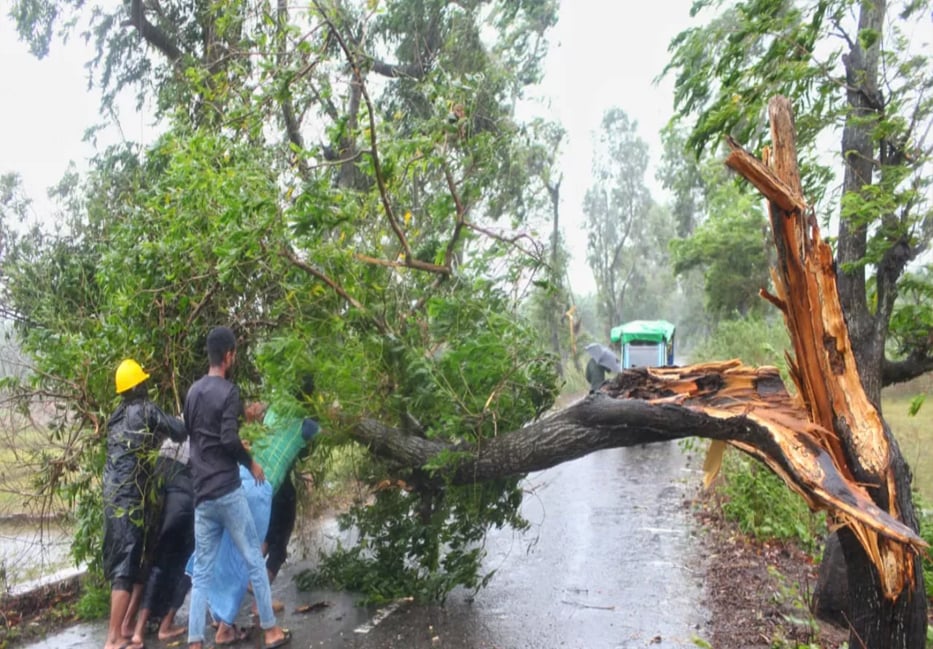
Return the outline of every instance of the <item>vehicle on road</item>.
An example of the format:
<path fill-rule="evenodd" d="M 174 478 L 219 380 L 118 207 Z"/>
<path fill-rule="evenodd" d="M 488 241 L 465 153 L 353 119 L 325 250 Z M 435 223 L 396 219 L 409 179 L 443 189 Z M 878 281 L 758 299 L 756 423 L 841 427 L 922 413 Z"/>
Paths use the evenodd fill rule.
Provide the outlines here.
<path fill-rule="evenodd" d="M 657 367 L 674 365 L 675 325 L 665 320 L 633 320 L 612 328 L 610 332 L 610 341 L 620 345 L 623 369 L 635 367 Z"/>

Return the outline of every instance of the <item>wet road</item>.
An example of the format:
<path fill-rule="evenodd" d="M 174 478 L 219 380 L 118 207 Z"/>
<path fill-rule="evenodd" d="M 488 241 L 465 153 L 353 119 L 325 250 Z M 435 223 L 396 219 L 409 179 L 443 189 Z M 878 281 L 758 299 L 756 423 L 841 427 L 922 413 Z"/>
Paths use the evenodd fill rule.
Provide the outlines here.
<path fill-rule="evenodd" d="M 294 633 L 293 647 L 365 649 L 544 649 L 548 648 L 611 649 L 637 647 L 696 647 L 695 639 L 707 637 L 707 612 L 703 609 L 702 558 L 698 555 L 685 502 L 701 478 L 687 467 L 685 457 L 675 443 L 664 443 L 640 447 L 605 450 L 527 477 L 523 513 L 532 526 L 525 534 L 494 530 L 487 539 L 487 567 L 497 571 L 489 586 L 472 599 L 463 590 L 452 593 L 445 606 L 425 606 L 404 602 L 380 609 L 355 606 L 352 594 L 317 591 L 300 594 L 287 577 L 305 565 L 302 561 L 286 567 L 273 587 L 275 596 L 286 601 L 286 611 L 279 620 Z M 103 647 L 104 622 L 76 626 L 30 647 L 34 649 Z M 314 540 L 326 546 L 338 534 L 334 525 L 326 524 Z M 302 604 L 328 604 L 305 614 L 296 611 Z M 153 639 L 148 640 L 147 647 L 173 646 Z"/>

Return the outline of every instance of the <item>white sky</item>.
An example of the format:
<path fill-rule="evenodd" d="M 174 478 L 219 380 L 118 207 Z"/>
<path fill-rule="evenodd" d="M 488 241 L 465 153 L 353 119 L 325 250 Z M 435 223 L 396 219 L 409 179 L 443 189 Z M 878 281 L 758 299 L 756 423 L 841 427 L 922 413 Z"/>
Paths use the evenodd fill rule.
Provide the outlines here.
<path fill-rule="evenodd" d="M 667 47 L 673 35 L 690 25 L 689 8 L 692 0 L 657 0 L 648 3 L 635 0 L 562 0 L 560 21 L 550 35 L 550 47 L 542 91 L 551 99 L 551 117 L 562 122 L 567 132 L 562 158 L 563 174 L 561 215 L 565 238 L 572 254 L 571 283 L 577 293 L 591 292 L 595 286 L 585 260 L 585 234 L 583 230 L 582 200 L 590 180 L 593 134 L 607 108 L 620 107 L 638 122 L 638 134 L 648 143 L 651 165 L 646 180 L 656 200 L 666 200 L 654 178 L 654 169 L 660 158 L 659 132 L 672 114 L 672 80 L 666 79 L 658 86 L 652 84 L 668 60 Z M 25 45 L 17 40 L 11 20 L 4 14 L 0 19 L 0 93 L 5 98 L 0 104 L 0 173 L 18 172 L 40 211 L 44 210 L 46 190 L 62 177 L 71 160 L 83 172 L 94 149 L 82 140 L 85 129 L 98 119 L 98 97 L 87 90 L 87 75 L 83 66 L 89 55 L 78 38 L 66 45 L 56 44 L 48 57 L 40 62 L 29 54 Z M 156 134 L 143 117 L 124 109 L 122 129 L 127 140 L 147 142 Z M 115 142 L 121 135 L 116 129 L 104 138 Z"/>
<path fill-rule="evenodd" d="M 18 40 L 11 21 L 5 14 L 0 22 L 0 92 L 4 97 L 0 109 L 0 173 L 19 172 L 32 197 L 39 197 L 62 176 L 70 160 L 80 160 L 86 157 L 88 149 L 81 142 L 84 129 L 95 122 L 98 110 L 98 98 L 87 93 L 82 65 L 87 55 L 75 42 L 63 50 L 59 46 L 47 60 L 39 61 L 29 53 L 26 45 Z"/>
<path fill-rule="evenodd" d="M 583 197 L 591 181 L 594 135 L 607 109 L 618 106 L 637 122 L 639 135 L 649 146 L 650 165 L 645 180 L 657 202 L 667 200 L 655 178 L 655 169 L 661 157 L 660 131 L 673 113 L 673 80 L 667 77 L 659 84 L 653 83 L 668 61 L 667 47 L 673 37 L 692 23 L 688 12 L 693 0 L 655 0 L 651 3 L 632 0 L 562 0 L 559 23 L 550 34 L 551 46 L 546 60 L 543 93 L 552 99 L 553 118 L 562 123 L 567 133 L 561 163 L 564 178 L 561 188 L 561 218 L 565 240 L 572 256 L 570 271 L 572 289 L 581 295 L 596 290 L 592 274 L 585 261 L 586 247 L 585 218 L 582 212 Z"/>

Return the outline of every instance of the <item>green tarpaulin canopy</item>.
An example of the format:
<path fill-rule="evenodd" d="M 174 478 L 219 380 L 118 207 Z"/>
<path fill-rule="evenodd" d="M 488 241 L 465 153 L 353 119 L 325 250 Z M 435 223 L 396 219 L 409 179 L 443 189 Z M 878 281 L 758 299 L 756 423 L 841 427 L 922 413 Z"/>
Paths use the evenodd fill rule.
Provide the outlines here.
<path fill-rule="evenodd" d="M 610 338 L 611 342 L 619 342 L 624 345 L 634 341 L 659 343 L 670 341 L 674 335 L 675 325 L 665 320 L 635 320 L 620 325 L 611 329 Z"/>

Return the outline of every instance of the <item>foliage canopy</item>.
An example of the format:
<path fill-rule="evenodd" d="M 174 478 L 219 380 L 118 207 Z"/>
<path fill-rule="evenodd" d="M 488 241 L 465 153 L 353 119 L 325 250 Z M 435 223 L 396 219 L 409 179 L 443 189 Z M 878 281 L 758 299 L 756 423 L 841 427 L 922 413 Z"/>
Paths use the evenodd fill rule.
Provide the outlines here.
<path fill-rule="evenodd" d="M 13 177 L 4 203 L 3 300 L 36 371 L 16 388 L 26 395 L 51 392 L 65 407 L 55 429 L 68 440 L 61 455 L 49 455 L 44 493 L 65 492 L 80 519 L 76 558 L 95 561 L 99 555 L 99 487 L 106 415 L 113 406 L 112 369 L 123 356 L 135 356 L 156 379 L 159 402 L 178 412 L 188 385 L 205 371 L 204 335 L 216 323 L 233 325 L 241 343 L 236 379 L 248 397 L 282 402 L 323 420 L 327 445 L 354 444 L 350 432 L 361 418 L 371 417 L 428 438 L 456 440 L 468 450 L 535 417 L 553 402 L 558 386 L 554 360 L 537 331 L 517 315 L 517 304 L 552 260 L 533 231 L 547 214 L 556 129 L 538 120 L 519 124 L 512 112 L 525 87 L 539 78 L 546 31 L 556 20 L 555 1 L 313 2 L 304 10 L 248 0 L 107 4 L 19 0 L 12 9 L 21 35 L 37 56 L 81 26 L 98 53 L 88 66 L 107 106 L 120 92 L 134 91 L 141 102 L 154 97 L 165 132 L 152 147 L 121 146 L 101 153 L 87 181 L 63 185 L 64 217 L 59 232 L 18 231 L 15 222 L 25 208 Z M 359 505 L 349 515 L 363 535 L 355 564 L 381 566 L 411 593 L 439 598 L 458 583 L 477 588 L 482 551 L 476 544 L 489 525 L 519 525 L 517 480 L 449 489 L 430 466 L 407 468 L 371 461 L 359 472 L 372 486 L 389 477 L 411 490 L 379 491 L 372 506 Z M 313 403 L 290 402 L 291 386 L 306 371 L 314 372 L 318 388 Z M 386 594 L 388 576 L 369 591 L 375 600 Z M 406 552 L 387 558 L 386 549 L 401 545 Z M 437 461 L 457 463 L 455 454 Z"/>

